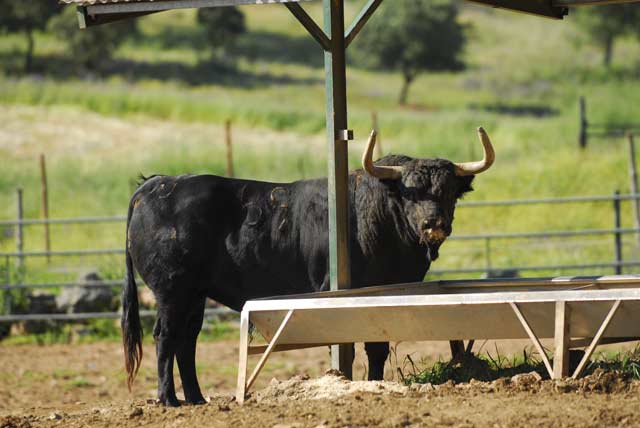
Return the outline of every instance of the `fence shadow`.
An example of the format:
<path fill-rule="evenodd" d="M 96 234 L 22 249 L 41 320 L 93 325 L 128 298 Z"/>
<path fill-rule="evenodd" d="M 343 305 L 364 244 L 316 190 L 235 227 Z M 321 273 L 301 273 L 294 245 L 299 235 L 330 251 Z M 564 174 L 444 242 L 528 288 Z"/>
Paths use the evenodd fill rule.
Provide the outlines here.
<path fill-rule="evenodd" d="M 469 104 L 468 109 L 476 111 L 482 111 L 506 115 L 522 117 L 526 116 L 537 117 L 550 117 L 559 115 L 559 110 L 549 106 L 530 104 L 509 104 L 501 102 L 497 103 L 477 104 Z"/>

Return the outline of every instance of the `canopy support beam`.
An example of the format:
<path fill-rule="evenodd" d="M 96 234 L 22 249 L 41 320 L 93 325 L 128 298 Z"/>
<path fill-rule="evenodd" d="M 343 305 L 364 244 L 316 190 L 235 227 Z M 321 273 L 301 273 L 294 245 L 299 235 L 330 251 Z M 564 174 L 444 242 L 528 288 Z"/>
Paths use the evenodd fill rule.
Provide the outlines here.
<path fill-rule="evenodd" d="M 315 40 L 320 44 L 324 51 L 331 51 L 331 42 L 325 33 L 306 12 L 298 3 L 283 3 Z"/>
<path fill-rule="evenodd" d="M 345 44 L 347 48 L 356 37 L 382 2 L 382 0 L 370 0 L 362 9 L 349 28 L 345 33 Z"/>
<path fill-rule="evenodd" d="M 347 125 L 346 60 L 346 48 L 344 32 L 344 0 L 323 0 L 324 18 L 324 32 L 330 35 L 331 49 L 324 54 L 325 72 L 326 126 L 328 149 L 328 189 L 329 255 L 330 290 L 348 289 L 351 285 L 349 242 L 348 156 L 348 141 L 350 134 Z M 331 346 L 331 358 L 332 368 L 339 370 L 348 378 L 352 379 L 352 367 L 354 355 L 353 344 Z"/>
<path fill-rule="evenodd" d="M 469 1 L 496 8 L 499 8 L 516 11 L 556 19 L 561 19 L 568 13 L 568 9 L 565 7 L 554 7 L 550 1 L 546 2 L 540 1 L 526 1 L 518 2 L 510 0 L 469 0 Z"/>

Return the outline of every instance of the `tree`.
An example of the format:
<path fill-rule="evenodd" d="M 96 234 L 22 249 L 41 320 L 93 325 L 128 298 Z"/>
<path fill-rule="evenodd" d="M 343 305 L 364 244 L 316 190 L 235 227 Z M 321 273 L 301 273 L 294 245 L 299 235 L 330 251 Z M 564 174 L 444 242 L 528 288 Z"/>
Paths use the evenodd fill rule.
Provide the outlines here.
<path fill-rule="evenodd" d="M 428 70 L 436 71 L 459 70 L 463 68 L 463 63 L 459 58 L 466 41 L 463 25 L 457 22 L 458 9 L 455 4 L 447 0 L 394 0 L 393 2 L 383 3 L 378 14 L 374 16 L 357 39 L 358 55 L 365 66 L 378 69 L 399 70 L 404 78 L 399 98 L 399 104 L 406 104 L 410 85 L 420 72 Z"/>
<path fill-rule="evenodd" d="M 102 25 L 94 26 L 84 29 L 79 29 L 75 8 L 67 7 L 63 13 L 52 19 L 49 28 L 54 33 L 67 44 L 75 63 L 89 70 L 97 70 L 106 62 L 110 60 L 117 47 L 127 38 L 137 34 L 137 20 L 130 19 Z"/>
<path fill-rule="evenodd" d="M 640 16 L 640 4 L 618 4 L 614 5 L 608 5 L 585 8 L 577 14 L 577 22 L 585 31 L 589 33 L 589 37 L 603 50 L 603 66 L 609 67 L 612 59 L 615 40 L 624 35 L 634 32 L 638 35 Z"/>
<path fill-rule="evenodd" d="M 61 10 L 56 1 L 46 0 L 33 0 L 27 1 L 5 0 L 0 0 L 0 30 L 4 30 L 10 32 L 24 32 L 27 38 L 27 49 L 25 56 L 24 68 L 26 72 L 30 72 L 32 68 L 35 44 L 34 35 L 34 31 L 44 29 L 49 19 Z"/>
<path fill-rule="evenodd" d="M 237 7 L 215 7 L 213 8 L 199 8 L 197 15 L 197 22 L 205 28 L 207 41 L 213 50 L 230 46 L 240 34 L 243 34 L 246 30 L 244 15 Z"/>

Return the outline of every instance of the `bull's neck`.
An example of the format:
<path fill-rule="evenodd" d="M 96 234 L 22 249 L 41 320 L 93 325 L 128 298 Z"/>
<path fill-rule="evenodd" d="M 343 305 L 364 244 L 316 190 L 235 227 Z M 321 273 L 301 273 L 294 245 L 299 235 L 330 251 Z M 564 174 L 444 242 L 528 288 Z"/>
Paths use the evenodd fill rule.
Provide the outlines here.
<path fill-rule="evenodd" d="M 370 255 L 380 250 L 380 246 L 386 253 L 395 248 L 401 251 L 421 252 L 426 249 L 422 248 L 418 236 L 409 222 L 403 208 L 402 201 L 393 183 L 386 183 L 376 178 L 364 175 L 355 179 L 354 206 L 357 219 L 357 236 L 364 253 Z"/>

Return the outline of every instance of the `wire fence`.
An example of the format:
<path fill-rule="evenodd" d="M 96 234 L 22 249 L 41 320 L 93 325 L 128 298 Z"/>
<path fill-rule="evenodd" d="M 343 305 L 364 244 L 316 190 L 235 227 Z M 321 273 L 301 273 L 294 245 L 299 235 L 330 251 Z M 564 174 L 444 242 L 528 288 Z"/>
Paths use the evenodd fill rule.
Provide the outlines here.
<path fill-rule="evenodd" d="M 611 203 L 614 227 L 592 229 L 488 233 L 452 235 L 448 240 L 461 243 L 475 241 L 483 243 L 483 265 L 454 268 L 434 269 L 429 271 L 429 276 L 440 276 L 456 274 L 482 274 L 489 276 L 500 271 L 535 272 L 548 271 L 561 272 L 597 269 L 620 274 L 623 268 L 632 268 L 640 266 L 640 260 L 632 259 L 623 260 L 623 236 L 633 235 L 640 236 L 640 226 L 637 218 L 635 227 L 621 227 L 620 202 L 640 199 L 640 194 L 615 194 L 602 196 L 547 198 L 516 200 L 460 202 L 457 207 L 464 209 L 481 209 L 485 207 L 511 207 L 533 205 Z M 24 228 L 47 225 L 65 225 L 74 226 L 105 223 L 124 223 L 127 216 L 85 217 L 53 219 L 18 219 L 0 221 L 0 229 L 13 229 L 17 250 L 0 252 L 0 271 L 4 270 L 4 283 L 0 283 L 0 291 L 4 296 L 5 308 L 4 315 L 0 315 L 0 322 L 33 321 L 51 320 L 58 321 L 73 321 L 100 318 L 119 318 L 118 312 L 22 314 L 11 313 L 10 300 L 11 292 L 17 290 L 21 292 L 42 289 L 59 290 L 72 287 L 107 287 L 120 288 L 124 283 L 124 279 L 115 279 L 95 281 L 73 281 L 27 282 L 12 273 L 12 268 L 24 273 L 26 269 L 25 260 L 32 258 L 40 258 L 90 256 L 124 255 L 124 248 L 24 251 L 23 246 Z M 526 265 L 511 263 L 495 265 L 492 261 L 493 253 L 501 249 L 495 246 L 495 242 L 507 242 L 504 247 L 511 251 L 519 247 L 529 250 L 535 246 L 547 249 L 550 239 L 561 239 L 556 245 L 569 249 L 574 248 L 601 245 L 605 242 L 587 240 L 594 237 L 609 237 L 606 242 L 613 243 L 612 261 L 588 260 L 583 263 L 545 263 Z M 231 311 L 223 308 L 207 309 L 207 316 L 215 316 Z M 155 315 L 155 311 L 143 310 L 141 316 L 150 317 Z M 570 238 L 585 238 L 580 241 L 571 241 Z"/>

